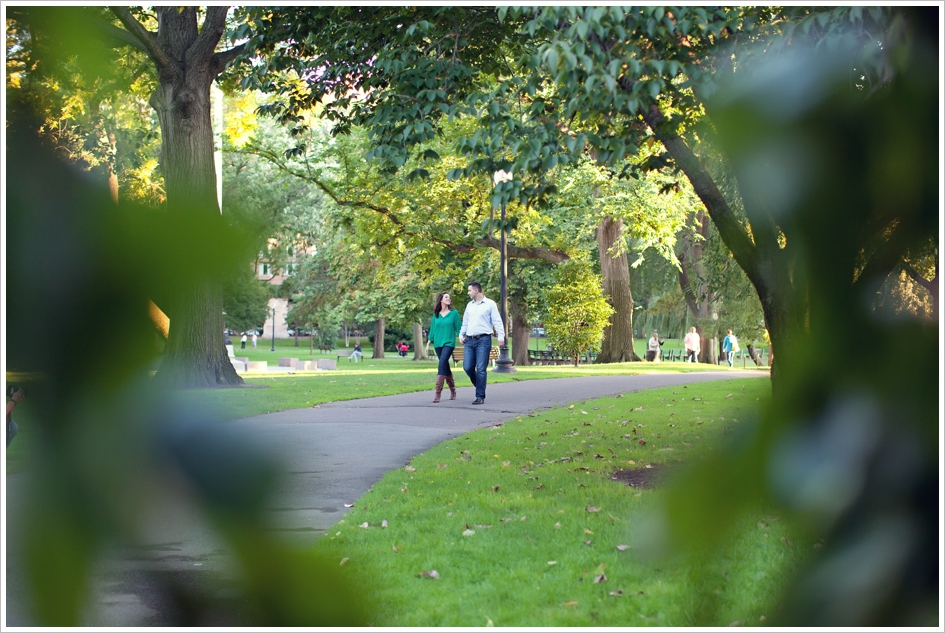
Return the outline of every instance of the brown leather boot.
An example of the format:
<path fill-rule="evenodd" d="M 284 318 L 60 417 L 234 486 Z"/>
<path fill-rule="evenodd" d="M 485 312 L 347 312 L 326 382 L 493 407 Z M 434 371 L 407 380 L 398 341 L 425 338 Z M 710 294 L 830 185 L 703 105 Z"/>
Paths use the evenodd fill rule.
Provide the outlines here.
<path fill-rule="evenodd" d="M 435 396 L 433 402 L 436 403 L 440 402 L 440 399 L 443 387 L 445 376 L 439 375 L 437 377 L 435 389 Z"/>
<path fill-rule="evenodd" d="M 450 400 L 455 400 L 457 395 L 454 380 L 452 376 L 447 376 L 445 379 L 448 386 L 450 390 L 451 395 L 450 396 Z"/>

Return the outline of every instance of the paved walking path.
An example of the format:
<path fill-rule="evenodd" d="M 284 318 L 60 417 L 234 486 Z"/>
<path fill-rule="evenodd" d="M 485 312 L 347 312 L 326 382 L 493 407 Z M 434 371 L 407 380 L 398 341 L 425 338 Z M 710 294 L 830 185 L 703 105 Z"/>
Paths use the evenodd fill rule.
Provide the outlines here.
<path fill-rule="evenodd" d="M 249 435 L 258 445 L 280 457 L 285 475 L 268 507 L 271 528 L 296 548 L 308 548 L 346 513 L 345 504 L 352 504 L 388 471 L 403 466 L 408 459 L 443 441 L 475 429 L 494 425 L 519 415 L 570 402 L 652 388 L 732 378 L 767 378 L 767 372 L 732 370 L 706 372 L 569 378 L 515 382 L 488 385 L 485 405 L 470 405 L 475 396 L 473 387 L 458 387 L 458 399 L 450 402 L 448 388 L 441 403 L 433 404 L 431 391 L 324 404 L 315 407 L 255 416 L 227 423 Z M 150 535 L 153 546 L 108 564 L 97 577 L 95 605 L 89 612 L 87 625 L 104 626 L 164 625 L 144 570 L 181 574 L 226 569 L 228 558 L 219 541 L 207 530 L 191 507 L 155 508 Z M 20 589 L 7 583 L 7 626 L 29 626 L 24 611 L 16 605 Z M 8 516 L 17 503 L 17 482 L 29 474 L 8 475 Z M 8 552 L 8 582 L 20 576 L 11 574 Z M 467 383 L 465 376 L 457 375 L 459 383 Z"/>

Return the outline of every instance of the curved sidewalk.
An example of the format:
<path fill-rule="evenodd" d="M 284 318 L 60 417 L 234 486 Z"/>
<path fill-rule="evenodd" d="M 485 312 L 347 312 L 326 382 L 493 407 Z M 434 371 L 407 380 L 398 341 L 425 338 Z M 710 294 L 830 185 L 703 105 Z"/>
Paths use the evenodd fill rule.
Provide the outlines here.
<path fill-rule="evenodd" d="M 724 370 L 692 373 L 585 377 L 522 381 L 488 385 L 485 404 L 476 406 L 470 405 L 475 396 L 473 387 L 458 387 L 458 398 L 450 402 L 447 388 L 440 403 L 432 404 L 432 388 L 428 391 L 325 404 L 308 409 L 293 410 L 244 418 L 231 423 L 253 437 L 254 441 L 278 454 L 286 473 L 275 499 L 270 503 L 272 529 L 280 531 L 300 547 L 310 547 L 317 537 L 340 520 L 347 510 L 344 504 L 352 504 L 388 471 L 404 466 L 410 458 L 445 440 L 479 428 L 495 425 L 520 415 L 576 401 L 654 388 L 723 379 L 768 377 L 768 372 Z M 456 375 L 461 382 L 468 382 L 465 376 Z"/>
<path fill-rule="evenodd" d="M 325 404 L 310 408 L 260 415 L 224 423 L 244 434 L 280 462 L 284 474 L 268 507 L 269 526 L 292 546 L 305 549 L 343 517 L 348 508 L 389 470 L 402 467 L 410 458 L 447 439 L 521 415 L 572 402 L 647 389 L 731 378 L 768 378 L 768 372 L 732 370 L 704 372 L 569 378 L 521 381 L 488 385 L 485 405 L 470 405 L 475 396 L 472 386 L 459 387 L 457 400 L 450 402 L 447 389 L 441 403 L 432 404 L 432 379 L 429 391 Z M 155 574 L 171 575 L 193 588 L 209 583 L 209 571 L 225 575 L 233 563 L 217 536 L 208 529 L 198 508 L 182 505 L 149 508 L 147 543 L 102 562 L 91 580 L 92 594 L 81 625 L 100 627 L 168 626 L 170 622 L 162 586 L 155 585 Z M 24 575 L 14 552 L 7 550 L 7 626 L 31 626 L 26 600 Z M 7 476 L 7 503 L 8 517 L 24 500 L 28 472 Z M 456 377 L 463 383 L 469 382 L 461 373 Z"/>

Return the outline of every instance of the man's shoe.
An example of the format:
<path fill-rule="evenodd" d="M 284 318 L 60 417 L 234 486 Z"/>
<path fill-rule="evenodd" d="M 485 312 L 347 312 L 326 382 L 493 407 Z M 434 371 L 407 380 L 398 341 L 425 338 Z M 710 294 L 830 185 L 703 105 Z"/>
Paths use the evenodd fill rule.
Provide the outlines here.
<path fill-rule="evenodd" d="M 484 403 L 484 400 L 481 398 L 477 398 L 471 403 L 474 405 L 479 405 Z"/>

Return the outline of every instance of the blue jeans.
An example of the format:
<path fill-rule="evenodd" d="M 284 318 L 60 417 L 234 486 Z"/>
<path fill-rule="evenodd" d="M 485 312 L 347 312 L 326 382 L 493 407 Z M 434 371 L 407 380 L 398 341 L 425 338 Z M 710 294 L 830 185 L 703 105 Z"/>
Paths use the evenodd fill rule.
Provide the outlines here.
<path fill-rule="evenodd" d="M 733 367 L 734 356 L 734 352 L 729 351 L 724 353 L 726 353 L 726 358 L 730 367 Z"/>
<path fill-rule="evenodd" d="M 455 346 L 442 346 L 434 348 L 439 361 L 438 370 L 437 375 L 448 377 L 452 376 L 450 365 L 451 356 Z"/>
<path fill-rule="evenodd" d="M 476 390 L 476 397 L 484 400 L 487 380 L 487 369 L 492 340 L 490 335 L 484 335 L 477 338 L 467 338 L 465 342 L 463 368 L 465 372 L 469 377 Z"/>

